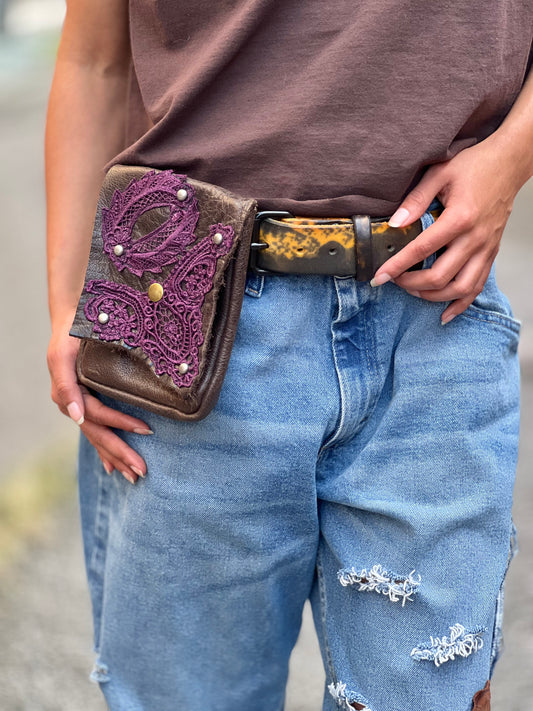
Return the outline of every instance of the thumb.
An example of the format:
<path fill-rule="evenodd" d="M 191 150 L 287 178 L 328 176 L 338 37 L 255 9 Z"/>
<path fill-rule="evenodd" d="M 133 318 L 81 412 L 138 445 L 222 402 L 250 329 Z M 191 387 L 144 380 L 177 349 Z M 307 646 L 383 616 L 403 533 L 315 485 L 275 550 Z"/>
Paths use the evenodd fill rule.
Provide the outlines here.
<path fill-rule="evenodd" d="M 63 343 L 63 347 L 56 350 L 48 355 L 49 365 L 52 382 L 52 398 L 64 413 L 66 411 L 71 418 L 79 425 L 83 424 L 84 420 L 84 402 L 83 395 L 77 380 L 76 369 L 75 365 L 77 348 L 70 348 Z"/>
<path fill-rule="evenodd" d="M 445 177 L 441 169 L 442 165 L 434 165 L 427 170 L 419 182 L 413 190 L 409 192 L 400 205 L 388 221 L 389 226 L 395 228 L 404 227 L 411 224 L 423 215 L 439 192 L 443 187 L 445 183 Z"/>
<path fill-rule="evenodd" d="M 69 415 L 76 423 L 76 424 L 81 426 L 84 423 L 83 405 L 74 399 L 67 405 L 67 410 Z"/>

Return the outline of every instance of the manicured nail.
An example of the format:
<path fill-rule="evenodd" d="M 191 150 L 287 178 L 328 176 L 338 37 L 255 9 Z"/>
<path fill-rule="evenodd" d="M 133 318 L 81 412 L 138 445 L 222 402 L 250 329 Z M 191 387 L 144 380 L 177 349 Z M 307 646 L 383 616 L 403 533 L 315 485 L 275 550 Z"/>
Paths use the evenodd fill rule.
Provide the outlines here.
<path fill-rule="evenodd" d="M 400 207 L 396 211 L 391 217 L 388 222 L 389 227 L 397 228 L 401 226 L 406 222 L 409 217 L 409 212 L 406 208 Z"/>
<path fill-rule="evenodd" d="M 449 314 L 447 315 L 442 317 L 441 321 L 441 325 L 443 326 L 447 324 L 453 320 L 456 316 L 458 314 Z"/>
<path fill-rule="evenodd" d="M 153 435 L 154 433 L 151 429 L 145 428 L 134 428 L 133 432 L 140 435 Z"/>
<path fill-rule="evenodd" d="M 71 418 L 75 421 L 77 425 L 81 425 L 84 421 L 84 417 L 79 406 L 76 402 L 72 402 L 67 405 L 67 410 Z"/>
<path fill-rule="evenodd" d="M 103 461 L 103 465 L 105 470 L 108 475 L 110 475 L 113 473 L 114 469 L 114 468 L 110 463 L 104 462 Z"/>
<path fill-rule="evenodd" d="M 122 471 L 123 476 L 132 484 L 135 484 L 135 480 L 133 478 L 128 472 Z"/>
<path fill-rule="evenodd" d="M 392 278 L 389 274 L 385 273 L 382 273 L 377 276 L 374 277 L 370 282 L 370 286 L 375 287 L 382 285 L 386 283 L 392 279 Z"/>
<path fill-rule="evenodd" d="M 146 474 L 145 474 L 139 469 L 134 466 L 131 466 L 132 471 L 140 477 L 143 478 L 145 478 Z"/>

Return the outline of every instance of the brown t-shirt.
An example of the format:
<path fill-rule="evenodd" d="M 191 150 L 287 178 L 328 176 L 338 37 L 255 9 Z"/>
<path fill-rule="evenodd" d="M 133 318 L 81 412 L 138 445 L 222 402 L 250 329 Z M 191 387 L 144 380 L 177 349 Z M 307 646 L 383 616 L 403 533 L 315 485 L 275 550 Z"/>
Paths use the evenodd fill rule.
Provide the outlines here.
<path fill-rule="evenodd" d="M 257 197 L 263 209 L 287 209 L 298 215 L 343 216 L 359 213 L 384 216 L 391 214 L 427 164 L 449 159 L 462 149 L 482 140 L 497 128 L 517 97 L 530 65 L 533 30 L 533 0 L 365 0 L 130 0 L 132 67 L 127 148 L 111 162 L 174 168 L 195 178 L 217 184 L 243 195 Z"/>

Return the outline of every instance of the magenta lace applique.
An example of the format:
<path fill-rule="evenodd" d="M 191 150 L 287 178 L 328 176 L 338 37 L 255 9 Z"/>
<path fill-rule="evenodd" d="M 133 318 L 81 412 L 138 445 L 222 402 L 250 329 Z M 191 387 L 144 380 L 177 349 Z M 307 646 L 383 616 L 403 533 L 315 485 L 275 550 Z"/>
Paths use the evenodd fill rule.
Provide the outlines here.
<path fill-rule="evenodd" d="M 116 190 L 113 195 L 110 207 L 102 209 L 102 234 L 104 251 L 121 272 L 124 268 L 139 277 L 146 271 L 160 273 L 163 267 L 175 263 L 183 253 L 183 249 L 197 239 L 194 232 L 199 216 L 198 204 L 191 186 L 186 181 L 186 176 L 176 174 L 171 171 L 158 172 L 150 171 L 138 180 L 133 180 L 123 192 Z M 140 216 L 146 212 L 156 208 L 167 208 L 169 212 L 166 221 L 144 236 L 136 240 L 133 239 L 133 229 Z"/>
<path fill-rule="evenodd" d="M 199 370 L 199 349 L 203 342 L 201 309 L 206 295 L 212 288 L 218 259 L 230 252 L 235 234 L 232 227 L 219 224 L 212 225 L 207 236 L 198 241 L 194 233 L 199 213 L 193 188 L 184 178 L 169 171 L 158 173 L 151 171 L 137 181 L 132 181 L 123 192 L 115 191 L 110 208 L 102 210 L 104 250 L 119 270 L 126 269 L 140 277 L 145 271 L 160 272 L 163 266 L 179 262 L 161 283 L 162 297 L 156 301 L 150 299 L 147 292 L 141 292 L 127 285 L 101 280 L 90 280 L 84 290 L 93 296 L 84 304 L 86 318 L 94 324 L 93 331 L 103 341 L 121 341 L 130 347 L 141 347 L 149 358 L 157 375 L 167 374 L 177 386 L 190 386 Z M 169 219 L 146 236 L 134 241 L 132 235 L 135 222 L 144 211 L 165 205 L 170 207 Z"/>

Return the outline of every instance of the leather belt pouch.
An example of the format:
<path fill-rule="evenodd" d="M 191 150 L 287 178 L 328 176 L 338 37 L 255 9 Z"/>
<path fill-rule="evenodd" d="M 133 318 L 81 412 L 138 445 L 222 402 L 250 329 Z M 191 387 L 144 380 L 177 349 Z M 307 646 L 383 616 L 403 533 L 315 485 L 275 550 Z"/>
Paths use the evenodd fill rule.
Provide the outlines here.
<path fill-rule="evenodd" d="M 257 207 L 254 200 L 238 197 L 218 187 L 188 178 L 172 171 L 128 166 L 113 166 L 107 174 L 100 193 L 85 283 L 70 334 L 82 339 L 77 361 L 77 373 L 79 382 L 99 392 L 167 417 L 184 420 L 199 420 L 206 416 L 217 401 L 229 360 L 242 305 L 253 222 Z"/>

